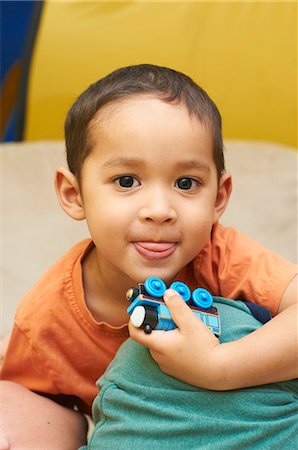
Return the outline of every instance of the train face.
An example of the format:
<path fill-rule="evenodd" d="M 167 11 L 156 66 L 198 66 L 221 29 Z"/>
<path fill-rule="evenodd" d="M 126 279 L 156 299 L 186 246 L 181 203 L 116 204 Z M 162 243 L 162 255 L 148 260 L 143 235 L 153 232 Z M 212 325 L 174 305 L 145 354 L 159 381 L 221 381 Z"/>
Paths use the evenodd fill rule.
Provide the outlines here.
<path fill-rule="evenodd" d="M 148 334 L 154 329 L 168 331 L 177 328 L 171 317 L 169 311 L 162 298 L 167 288 L 163 281 L 156 277 L 151 277 L 146 280 L 144 284 L 139 284 L 137 288 L 130 289 L 127 293 L 127 298 L 131 303 L 126 311 L 131 315 L 131 320 L 134 326 L 144 329 L 144 332 Z M 191 293 L 187 285 L 181 282 L 175 282 L 169 288 L 176 290 L 188 304 L 190 301 L 196 305 L 189 305 L 194 314 L 218 337 L 221 333 L 221 328 L 220 317 L 216 309 L 213 305 L 213 298 L 207 290 L 199 288 Z"/>

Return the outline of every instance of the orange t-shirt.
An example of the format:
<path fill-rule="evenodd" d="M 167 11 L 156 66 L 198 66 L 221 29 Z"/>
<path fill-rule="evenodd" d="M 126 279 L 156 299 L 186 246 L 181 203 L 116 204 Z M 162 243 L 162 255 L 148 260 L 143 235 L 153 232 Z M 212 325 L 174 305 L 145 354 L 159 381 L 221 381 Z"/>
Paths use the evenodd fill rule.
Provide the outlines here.
<path fill-rule="evenodd" d="M 8 350 L 2 367 L 1 378 L 17 382 L 36 392 L 41 393 L 67 406 L 76 406 L 83 412 L 90 413 L 92 402 L 98 392 L 95 382 L 103 373 L 120 346 L 128 337 L 127 326 L 115 327 L 95 321 L 85 304 L 82 280 L 82 259 L 93 246 L 92 240 L 84 240 L 73 248 L 57 262 L 27 294 L 18 308 Z M 179 273 L 176 278 L 187 283 L 191 289 L 199 286 L 207 288 L 213 295 L 234 299 L 244 298 L 267 307 L 273 315 L 277 312 L 280 300 L 286 287 L 297 272 L 296 266 L 268 250 L 248 237 L 231 228 L 226 228 L 218 224 L 213 229 L 210 241 L 198 256 Z"/>

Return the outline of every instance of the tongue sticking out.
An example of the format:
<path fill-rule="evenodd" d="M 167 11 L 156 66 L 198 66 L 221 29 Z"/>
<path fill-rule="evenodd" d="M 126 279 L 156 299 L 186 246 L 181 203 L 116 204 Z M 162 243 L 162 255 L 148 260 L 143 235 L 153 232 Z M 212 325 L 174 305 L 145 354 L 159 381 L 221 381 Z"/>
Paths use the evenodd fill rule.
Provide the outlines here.
<path fill-rule="evenodd" d="M 174 244 L 173 243 L 159 242 L 139 242 L 138 245 L 139 245 L 145 249 L 150 251 L 161 252 L 168 250 L 174 246 Z"/>
<path fill-rule="evenodd" d="M 134 244 L 138 252 L 144 256 L 157 259 L 158 258 L 162 258 L 170 256 L 174 251 L 176 247 L 176 244 L 171 242 L 150 242 L 143 241 L 139 242 L 135 242 Z"/>

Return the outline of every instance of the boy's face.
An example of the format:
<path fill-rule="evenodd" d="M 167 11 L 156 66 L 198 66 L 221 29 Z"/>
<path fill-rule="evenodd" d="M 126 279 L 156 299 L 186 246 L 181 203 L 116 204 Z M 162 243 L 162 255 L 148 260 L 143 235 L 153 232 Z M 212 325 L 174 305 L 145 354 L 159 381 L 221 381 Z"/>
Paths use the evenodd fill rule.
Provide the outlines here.
<path fill-rule="evenodd" d="M 83 166 L 81 176 L 81 195 L 84 211 L 92 238 L 96 246 L 97 264 L 101 274 L 113 280 L 118 279 L 129 284 L 144 281 L 147 277 L 155 275 L 168 282 L 203 249 L 208 239 L 213 225 L 221 214 L 216 169 L 212 156 L 212 134 L 195 118 L 191 118 L 184 106 L 169 104 L 152 97 L 138 96 L 123 100 L 105 107 L 90 128 L 90 136 L 93 147 Z"/>

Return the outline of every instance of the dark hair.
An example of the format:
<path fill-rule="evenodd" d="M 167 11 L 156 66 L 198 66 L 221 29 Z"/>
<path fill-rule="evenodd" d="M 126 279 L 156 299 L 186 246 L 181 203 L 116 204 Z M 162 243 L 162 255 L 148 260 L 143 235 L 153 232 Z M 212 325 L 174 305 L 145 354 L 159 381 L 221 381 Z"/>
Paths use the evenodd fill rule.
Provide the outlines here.
<path fill-rule="evenodd" d="M 89 126 L 91 121 L 100 109 L 109 103 L 119 100 L 126 97 L 141 94 L 151 94 L 166 102 L 175 102 L 184 104 L 191 115 L 195 115 L 206 127 L 212 131 L 214 140 L 213 149 L 213 157 L 217 169 L 218 181 L 225 169 L 221 123 L 221 116 L 216 106 L 204 90 L 200 87 L 189 77 L 180 72 L 168 68 L 146 64 L 137 65 L 121 68 L 92 84 L 79 96 L 69 111 L 65 123 L 65 132 L 67 160 L 70 171 L 76 176 L 79 182 L 81 169 L 86 158 L 90 154 L 92 147 Z"/>

